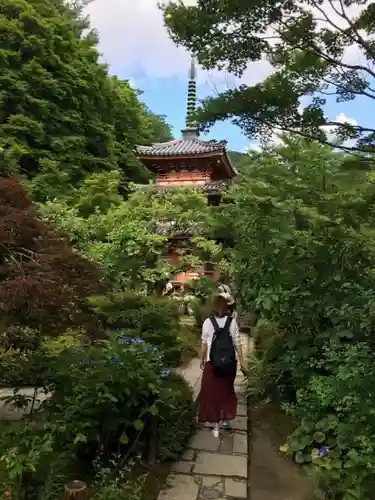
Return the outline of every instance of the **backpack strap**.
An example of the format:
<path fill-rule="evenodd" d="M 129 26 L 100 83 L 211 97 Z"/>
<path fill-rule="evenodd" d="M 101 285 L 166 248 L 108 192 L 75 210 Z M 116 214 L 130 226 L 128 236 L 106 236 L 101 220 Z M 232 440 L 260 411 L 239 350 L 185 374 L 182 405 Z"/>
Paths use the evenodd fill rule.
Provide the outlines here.
<path fill-rule="evenodd" d="M 219 329 L 220 331 L 220 328 L 216 319 L 214 316 L 212 316 L 211 315 L 210 320 L 214 328 L 216 334 Z"/>
<path fill-rule="evenodd" d="M 230 326 L 232 322 L 232 318 L 233 319 L 231 315 L 230 314 L 227 318 L 224 326 L 223 329 L 224 330 L 228 333 L 230 333 Z"/>
<path fill-rule="evenodd" d="M 228 316 L 224 325 L 223 328 L 220 327 L 215 317 L 211 315 L 210 320 L 214 328 L 216 334 L 219 330 L 221 330 L 222 329 L 228 333 L 229 333 L 231 323 L 233 318 L 231 317 L 233 316 Z"/>

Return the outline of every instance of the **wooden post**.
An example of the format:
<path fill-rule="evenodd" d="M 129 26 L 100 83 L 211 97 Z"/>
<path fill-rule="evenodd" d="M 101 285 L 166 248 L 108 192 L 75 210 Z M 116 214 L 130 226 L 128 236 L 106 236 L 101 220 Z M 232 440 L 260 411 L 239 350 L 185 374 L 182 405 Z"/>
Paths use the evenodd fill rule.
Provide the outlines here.
<path fill-rule="evenodd" d="M 64 500 L 86 500 L 88 497 L 88 489 L 86 483 L 82 481 L 76 480 L 69 485 L 66 485 L 65 488 Z"/>
<path fill-rule="evenodd" d="M 151 466 L 155 465 L 157 460 L 158 444 L 158 420 L 157 416 L 151 415 L 146 425 L 146 442 L 145 444 L 146 446 L 144 459 L 147 465 Z"/>

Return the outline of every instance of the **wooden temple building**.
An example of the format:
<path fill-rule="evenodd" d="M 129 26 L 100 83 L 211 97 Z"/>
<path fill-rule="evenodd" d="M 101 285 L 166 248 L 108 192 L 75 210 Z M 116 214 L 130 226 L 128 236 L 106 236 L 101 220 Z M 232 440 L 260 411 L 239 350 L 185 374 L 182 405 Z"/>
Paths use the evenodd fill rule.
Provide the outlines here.
<path fill-rule="evenodd" d="M 189 70 L 186 122 L 180 139 L 173 140 L 163 143 L 156 143 L 150 146 L 138 146 L 137 150 L 140 161 L 156 176 L 155 189 L 164 190 L 179 186 L 191 186 L 198 189 L 207 195 L 209 205 L 219 205 L 224 193 L 237 173 L 229 158 L 226 148 L 226 141 L 217 141 L 211 140 L 205 141 L 200 139 L 198 128 L 194 120 L 194 114 L 196 107 L 196 71 L 195 60 L 192 58 Z M 216 279 L 220 279 L 220 271 L 210 263 L 206 263 L 203 268 L 181 273 L 174 277 L 172 283 L 177 287 L 203 274 L 211 276 Z M 170 235 L 168 251 L 166 258 L 174 264 L 178 264 L 179 258 L 178 248 L 182 240 L 188 240 L 191 234 L 176 234 Z"/>

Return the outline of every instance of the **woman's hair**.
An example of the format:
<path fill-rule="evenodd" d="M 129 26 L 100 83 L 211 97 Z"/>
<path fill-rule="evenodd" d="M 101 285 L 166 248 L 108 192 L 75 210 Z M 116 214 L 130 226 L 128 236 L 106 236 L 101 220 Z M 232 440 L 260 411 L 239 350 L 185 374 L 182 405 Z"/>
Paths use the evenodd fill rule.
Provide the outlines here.
<path fill-rule="evenodd" d="M 236 310 L 236 304 L 234 301 L 232 304 L 228 304 L 228 309 L 231 314 Z"/>
<path fill-rule="evenodd" d="M 211 309 L 211 315 L 215 316 L 220 317 L 227 315 L 229 311 L 227 300 L 223 297 L 219 295 L 218 295 L 213 298 Z"/>

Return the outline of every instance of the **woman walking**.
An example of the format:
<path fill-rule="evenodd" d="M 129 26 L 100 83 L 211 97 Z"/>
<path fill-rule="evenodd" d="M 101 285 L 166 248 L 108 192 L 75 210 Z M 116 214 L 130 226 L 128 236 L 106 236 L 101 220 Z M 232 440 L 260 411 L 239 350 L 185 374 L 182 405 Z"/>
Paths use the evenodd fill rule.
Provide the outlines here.
<path fill-rule="evenodd" d="M 230 316 L 228 302 L 228 294 L 220 293 L 215 297 L 211 317 L 207 318 L 203 324 L 202 331 L 202 358 L 201 365 L 203 372 L 198 415 L 199 423 L 209 422 L 214 424 L 213 434 L 216 439 L 220 434 L 220 425 L 236 418 L 237 399 L 234 389 L 234 382 L 237 370 L 237 358 L 244 374 L 246 373 L 241 344 L 239 331 L 236 319 Z"/>

